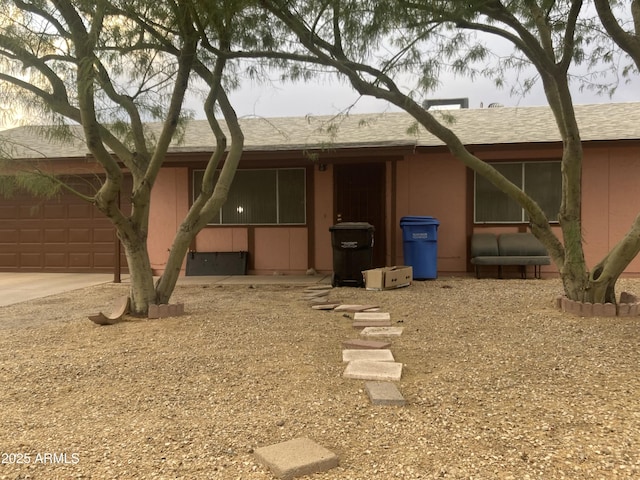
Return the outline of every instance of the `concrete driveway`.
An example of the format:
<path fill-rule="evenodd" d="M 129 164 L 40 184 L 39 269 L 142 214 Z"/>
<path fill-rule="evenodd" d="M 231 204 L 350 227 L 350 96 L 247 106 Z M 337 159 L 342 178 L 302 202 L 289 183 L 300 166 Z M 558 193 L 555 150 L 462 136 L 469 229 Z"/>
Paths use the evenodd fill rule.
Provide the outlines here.
<path fill-rule="evenodd" d="M 0 306 L 4 306 L 86 287 L 106 283 L 113 281 L 113 274 L 84 274 L 62 273 L 26 273 L 0 272 Z"/>

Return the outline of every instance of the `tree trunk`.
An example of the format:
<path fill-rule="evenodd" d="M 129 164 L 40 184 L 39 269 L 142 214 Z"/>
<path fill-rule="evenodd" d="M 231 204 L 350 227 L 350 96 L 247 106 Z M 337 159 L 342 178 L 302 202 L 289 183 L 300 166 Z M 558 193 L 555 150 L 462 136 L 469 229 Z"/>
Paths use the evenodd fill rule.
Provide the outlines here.
<path fill-rule="evenodd" d="M 135 315 L 143 316 L 147 315 L 149 305 L 157 303 L 152 271 L 147 248 L 146 240 L 127 240 L 122 241 L 129 268 L 130 280 L 130 305 L 131 313 Z"/>
<path fill-rule="evenodd" d="M 565 294 L 569 299 L 580 302 L 587 301 L 589 289 L 589 274 L 586 267 L 582 246 L 581 222 L 577 218 L 569 219 L 560 212 L 560 220 L 563 236 L 564 250 L 565 254 L 563 263 L 558 266 Z"/>
<path fill-rule="evenodd" d="M 589 288 L 585 297 L 585 302 L 596 303 L 617 303 L 616 299 L 615 288 L 619 276 L 602 275 L 603 270 L 598 266 L 591 274 L 589 278 Z"/>
<path fill-rule="evenodd" d="M 190 244 L 196 236 L 216 214 L 226 201 L 236 171 L 244 148 L 244 136 L 239 124 L 236 114 L 223 90 L 213 87 L 205 103 L 205 110 L 210 125 L 217 139 L 216 149 L 210 158 L 205 174 L 201 191 L 179 228 L 172 245 L 166 267 L 156 286 L 156 297 L 159 303 L 168 303 L 177 282 L 183 262 Z M 213 183 L 213 174 L 226 148 L 226 137 L 220 128 L 214 114 L 214 104 L 216 100 L 219 104 L 227 123 L 232 141 L 219 177 L 212 190 L 207 184 L 208 181 Z M 224 61 L 218 66 L 221 73 Z M 213 83 L 219 85 L 219 79 Z"/>
<path fill-rule="evenodd" d="M 198 231 L 185 232 L 183 228 L 184 223 L 176 234 L 173 245 L 171 247 L 169 257 L 164 271 L 158 281 L 155 287 L 155 294 L 158 304 L 163 304 L 168 303 L 173 292 L 181 271 L 182 265 L 190 244 Z"/>
<path fill-rule="evenodd" d="M 615 292 L 615 286 L 618 279 L 629 264 L 640 252 L 640 215 L 635 219 L 629 232 L 609 252 L 592 270 L 589 276 L 589 289 L 584 301 L 588 301 L 594 303 L 616 303 Z"/>

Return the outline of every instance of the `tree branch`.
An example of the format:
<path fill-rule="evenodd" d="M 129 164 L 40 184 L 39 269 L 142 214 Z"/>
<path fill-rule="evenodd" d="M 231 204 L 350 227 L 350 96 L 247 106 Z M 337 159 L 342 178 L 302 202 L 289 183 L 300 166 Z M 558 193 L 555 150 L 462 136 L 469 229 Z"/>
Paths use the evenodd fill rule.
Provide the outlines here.
<path fill-rule="evenodd" d="M 609 0 L 594 0 L 598 15 L 605 29 L 613 39 L 623 50 L 629 54 L 640 70 L 640 0 L 633 0 L 631 4 L 631 11 L 634 23 L 635 35 L 626 31 L 621 27 L 611 9 Z"/>

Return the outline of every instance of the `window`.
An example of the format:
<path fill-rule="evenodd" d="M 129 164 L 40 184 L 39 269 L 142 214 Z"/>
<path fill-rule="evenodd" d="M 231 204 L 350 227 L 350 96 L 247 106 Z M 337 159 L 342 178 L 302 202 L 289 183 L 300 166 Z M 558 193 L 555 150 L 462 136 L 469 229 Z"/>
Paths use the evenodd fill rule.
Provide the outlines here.
<path fill-rule="evenodd" d="M 493 163 L 492 166 L 536 201 L 551 222 L 557 221 L 561 200 L 561 167 L 559 161 L 541 162 Z M 487 179 L 475 174 L 475 223 L 528 223 L 528 215 L 517 203 L 495 187 Z"/>
<path fill-rule="evenodd" d="M 237 170 L 235 177 L 231 186 L 227 200 L 211 224 L 233 225 L 238 224 L 306 224 L 306 194 L 305 169 L 301 168 L 293 169 L 271 169 Z M 193 188 L 194 198 L 199 194 L 204 170 L 193 170 Z"/>

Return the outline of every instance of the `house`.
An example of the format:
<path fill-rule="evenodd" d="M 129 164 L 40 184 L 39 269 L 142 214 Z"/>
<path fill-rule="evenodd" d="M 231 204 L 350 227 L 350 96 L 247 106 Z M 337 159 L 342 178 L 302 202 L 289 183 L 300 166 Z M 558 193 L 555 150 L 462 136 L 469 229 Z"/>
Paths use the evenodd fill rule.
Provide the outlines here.
<path fill-rule="evenodd" d="M 333 270 L 330 226 L 341 221 L 365 221 L 375 226 L 374 266 L 403 264 L 403 247 L 400 221 L 403 216 L 431 216 L 439 219 L 437 268 L 440 274 L 465 274 L 472 270 L 469 261 L 469 238 L 475 232 L 526 231 L 528 221 L 523 210 L 453 157 L 439 140 L 415 125 L 415 121 L 403 112 L 336 117 L 250 118 L 240 120 L 246 137 L 245 150 L 228 201 L 212 224 L 199 233 L 192 247 L 194 252 L 248 252 L 248 274 L 304 274 L 310 267 L 322 273 Z M 583 227 L 587 264 L 594 265 L 624 235 L 640 211 L 640 103 L 576 105 L 584 148 L 583 183 Z M 110 224 L 86 204 L 66 195 L 48 202 L 23 195 L 12 199 L 0 199 L 0 271 L 65 271 L 112 272 L 118 246 Z M 504 107 L 440 112 L 474 154 L 492 164 L 536 198 L 551 217 L 558 213 L 562 143 L 548 107 Z M 173 145 L 153 190 L 148 250 L 155 273 L 163 271 L 173 235 L 189 207 L 214 141 L 206 121 L 191 121 L 181 142 Z M 1 136 L 13 143 L 14 156 L 36 160 L 59 174 L 72 175 L 87 187 L 100 169 L 81 141 L 54 145 L 25 127 L 4 131 Z M 640 274 L 640 259 L 634 259 L 625 273 Z M 554 265 L 543 268 L 543 274 L 554 275 Z"/>

